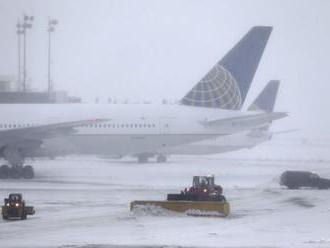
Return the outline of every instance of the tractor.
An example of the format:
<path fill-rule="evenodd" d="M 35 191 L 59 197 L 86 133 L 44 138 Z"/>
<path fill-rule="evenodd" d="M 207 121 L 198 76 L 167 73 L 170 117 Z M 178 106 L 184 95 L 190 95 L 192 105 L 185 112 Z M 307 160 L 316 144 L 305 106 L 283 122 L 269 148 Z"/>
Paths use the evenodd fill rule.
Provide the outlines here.
<path fill-rule="evenodd" d="M 4 220 L 11 219 L 19 219 L 23 220 L 27 218 L 27 215 L 31 215 L 35 214 L 35 212 L 34 207 L 30 206 L 26 206 L 25 202 L 23 199 L 22 194 L 18 193 L 11 193 L 13 194 L 9 194 L 9 197 L 4 199 L 4 206 L 2 206 L 2 217 Z"/>

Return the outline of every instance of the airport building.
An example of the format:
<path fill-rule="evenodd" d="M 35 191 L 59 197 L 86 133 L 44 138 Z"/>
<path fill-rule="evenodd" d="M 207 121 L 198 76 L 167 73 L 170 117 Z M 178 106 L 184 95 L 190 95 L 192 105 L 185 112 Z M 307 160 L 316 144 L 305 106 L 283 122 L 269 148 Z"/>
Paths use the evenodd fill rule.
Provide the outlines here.
<path fill-rule="evenodd" d="M 47 92 L 32 91 L 30 90 L 24 91 L 20 90 L 17 84 L 12 76 L 0 75 L 0 104 L 16 104 L 20 103 L 21 104 L 54 103 L 80 103 L 81 99 L 77 97 L 72 97 L 68 95 L 66 91 L 55 91 L 50 94 Z"/>

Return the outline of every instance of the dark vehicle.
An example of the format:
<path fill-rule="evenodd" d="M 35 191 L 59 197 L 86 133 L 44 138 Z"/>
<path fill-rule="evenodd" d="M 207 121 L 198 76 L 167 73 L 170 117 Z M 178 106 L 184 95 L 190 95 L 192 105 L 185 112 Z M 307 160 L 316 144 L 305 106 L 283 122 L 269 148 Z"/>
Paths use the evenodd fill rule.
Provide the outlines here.
<path fill-rule="evenodd" d="M 2 218 L 6 220 L 9 219 L 13 218 L 26 219 L 27 215 L 31 215 L 35 214 L 35 209 L 31 206 L 26 206 L 21 194 L 17 193 L 12 193 L 14 194 L 9 194 L 9 197 L 4 199 L 4 206 L 2 206 Z"/>
<path fill-rule="evenodd" d="M 168 194 L 167 196 L 167 200 L 170 201 L 219 201 L 223 202 L 226 201 L 225 197 L 222 195 L 223 191 L 222 187 L 218 185 L 215 184 L 214 180 L 214 176 L 194 176 L 193 179 L 193 183 L 192 187 L 188 188 L 186 188 L 179 194 Z"/>
<path fill-rule="evenodd" d="M 322 178 L 318 175 L 314 173 L 306 171 L 285 171 L 281 176 L 280 180 L 280 184 L 286 186 L 290 189 L 297 189 L 301 187 L 308 187 L 322 189 L 329 189 L 330 187 L 330 180 L 328 179 Z"/>

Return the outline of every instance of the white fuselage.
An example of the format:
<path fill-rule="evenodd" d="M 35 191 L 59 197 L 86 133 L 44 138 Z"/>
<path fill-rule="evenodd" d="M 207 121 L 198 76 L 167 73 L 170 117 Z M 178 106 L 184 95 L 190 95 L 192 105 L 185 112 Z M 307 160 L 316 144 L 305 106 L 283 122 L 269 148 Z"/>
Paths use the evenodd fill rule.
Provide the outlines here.
<path fill-rule="evenodd" d="M 115 156 L 132 155 L 145 152 L 152 152 L 157 150 L 203 140 L 217 136 L 229 135 L 238 131 L 234 127 L 228 126 L 206 126 L 202 124 L 203 121 L 235 117 L 250 114 L 237 111 L 230 111 L 215 109 L 193 107 L 178 105 L 108 105 L 68 104 L 32 104 L 28 105 L 20 104 L 9 104 L 7 105 L 0 105 L 1 114 L 0 121 L 0 130 L 19 128 L 34 125 L 40 125 L 74 121 L 97 119 L 107 119 L 107 121 L 100 123 L 76 128 L 76 132 L 69 135 L 44 139 L 44 147 L 51 150 L 56 154 L 69 154 L 73 153 L 115 155 Z M 0 145 L 6 145 L 1 143 L 0 139 Z"/>
<path fill-rule="evenodd" d="M 258 145 L 271 139 L 272 133 L 266 130 L 262 130 L 245 131 L 225 136 L 215 136 L 209 139 L 191 143 L 160 149 L 158 152 L 159 154 L 172 155 L 178 154 L 185 155 L 202 155 L 222 153 L 243 149 L 247 149 L 252 148 Z"/>

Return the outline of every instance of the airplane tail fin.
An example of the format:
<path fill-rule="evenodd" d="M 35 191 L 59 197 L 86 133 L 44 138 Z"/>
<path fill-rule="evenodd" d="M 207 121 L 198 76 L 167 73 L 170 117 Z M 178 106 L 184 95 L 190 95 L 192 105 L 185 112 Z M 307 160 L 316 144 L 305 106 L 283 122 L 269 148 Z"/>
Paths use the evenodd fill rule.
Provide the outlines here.
<path fill-rule="evenodd" d="M 274 108 L 280 83 L 280 81 L 276 80 L 271 80 L 262 91 L 251 105 L 249 106 L 248 111 L 256 111 L 260 110 L 268 113 L 273 112 Z"/>
<path fill-rule="evenodd" d="M 185 105 L 194 106 L 226 109 L 230 110 L 241 109 L 251 84 L 259 63 L 273 27 L 263 26 L 256 26 L 251 29 L 213 68 L 187 93 L 181 101 L 181 104 Z"/>

